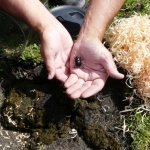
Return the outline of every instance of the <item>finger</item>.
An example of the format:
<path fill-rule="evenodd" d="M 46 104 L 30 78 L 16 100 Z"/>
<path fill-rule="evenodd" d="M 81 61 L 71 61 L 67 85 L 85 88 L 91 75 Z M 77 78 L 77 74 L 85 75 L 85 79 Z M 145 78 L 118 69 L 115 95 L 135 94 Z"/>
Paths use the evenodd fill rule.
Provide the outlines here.
<path fill-rule="evenodd" d="M 50 51 L 49 50 L 47 51 L 48 48 L 45 48 L 41 47 L 41 54 L 45 63 L 47 69 L 48 75 L 48 79 L 52 79 L 54 77 L 55 73 L 55 68 L 54 55 L 49 53 Z"/>
<path fill-rule="evenodd" d="M 77 82 L 78 78 L 77 75 L 73 74 L 72 73 L 66 81 L 64 85 L 67 89 L 68 88 Z"/>
<path fill-rule="evenodd" d="M 49 80 L 53 78 L 55 74 L 55 67 L 54 58 L 52 57 L 48 58 L 50 59 L 45 59 L 45 62 L 48 73 L 48 78 Z"/>
<path fill-rule="evenodd" d="M 69 95 L 81 87 L 82 87 L 83 83 L 84 85 L 84 80 L 80 79 L 78 80 L 76 80 L 78 81 L 66 90 L 67 94 L 69 94 Z"/>
<path fill-rule="evenodd" d="M 59 80 L 63 82 L 65 82 L 69 76 L 69 70 L 66 66 L 64 69 L 58 68 L 60 69 L 56 69 L 55 77 Z"/>
<path fill-rule="evenodd" d="M 85 69 L 81 68 L 83 69 L 79 68 L 71 68 L 71 72 L 78 75 L 78 78 L 80 78 L 86 81 L 89 80 L 89 75 L 91 72 L 89 70 Z"/>
<path fill-rule="evenodd" d="M 103 61 L 102 62 L 103 67 L 104 67 L 110 77 L 111 76 L 112 78 L 119 79 L 123 79 L 124 77 L 124 75 L 118 72 L 117 68 L 112 58 L 111 54 L 108 54 L 108 58 Z"/>
<path fill-rule="evenodd" d="M 102 89 L 104 86 L 106 81 L 99 79 L 97 79 L 93 81 L 91 85 L 91 86 L 88 87 L 81 95 L 82 98 L 86 98 L 91 96 L 95 94 L 101 90 L 102 90 Z"/>
<path fill-rule="evenodd" d="M 108 73 L 110 77 L 117 79 L 123 79 L 124 77 L 124 75 L 123 74 L 118 72 L 117 68 L 112 66 L 111 68 L 111 65 L 107 71 L 107 73 Z M 114 65 L 115 65 L 115 64 L 114 63 Z"/>
<path fill-rule="evenodd" d="M 81 88 L 79 88 L 75 91 L 70 94 L 70 97 L 75 99 L 76 98 L 82 97 L 81 96 L 81 95 L 85 90 L 91 86 L 92 82 L 93 81 L 89 81 L 85 82 Z"/>

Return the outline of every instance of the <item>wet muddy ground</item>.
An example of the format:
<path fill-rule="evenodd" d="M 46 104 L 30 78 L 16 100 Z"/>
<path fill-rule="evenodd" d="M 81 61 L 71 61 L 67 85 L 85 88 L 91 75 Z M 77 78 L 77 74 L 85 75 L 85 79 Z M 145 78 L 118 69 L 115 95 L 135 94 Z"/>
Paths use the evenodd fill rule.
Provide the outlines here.
<path fill-rule="evenodd" d="M 47 80 L 47 73 L 44 65 L 42 64 L 36 67 L 30 67 L 32 66 L 23 64 L 18 61 L 17 63 L 13 60 L 2 60 L 0 66 L 2 71 L 0 73 L 1 84 L 0 93 L 0 102 L 1 116 L 0 120 L 1 124 L 0 135 L 0 149 L 10 149 L 14 150 L 18 149 L 57 150 L 122 150 L 126 148 L 126 150 L 131 150 L 132 139 L 130 135 L 124 132 L 123 123 L 124 119 L 120 113 L 129 103 L 122 101 L 125 97 L 126 86 L 124 80 L 117 80 L 109 78 L 103 90 L 90 98 L 84 99 L 70 99 L 65 93 L 65 89 L 61 83 L 55 79 L 51 80 L 52 81 Z"/>

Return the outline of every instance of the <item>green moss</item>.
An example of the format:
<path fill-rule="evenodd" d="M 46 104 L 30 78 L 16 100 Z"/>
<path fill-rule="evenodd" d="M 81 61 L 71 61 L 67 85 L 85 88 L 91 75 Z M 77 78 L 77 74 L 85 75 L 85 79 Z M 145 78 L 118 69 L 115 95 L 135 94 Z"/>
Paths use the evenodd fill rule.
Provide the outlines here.
<path fill-rule="evenodd" d="M 31 37 L 28 37 L 27 42 L 26 48 L 25 48 L 20 57 L 23 61 L 25 61 L 29 62 L 35 66 L 40 63 L 43 62 L 42 57 L 40 51 L 40 40 L 38 35 L 34 33 Z"/>
<path fill-rule="evenodd" d="M 40 51 L 40 46 L 39 46 L 35 43 L 31 44 L 30 45 L 26 47 L 21 56 L 21 59 L 25 61 L 30 61 L 35 66 L 43 61 L 42 60 L 42 59 Z"/>
<path fill-rule="evenodd" d="M 39 80 L 35 81 L 27 80 L 17 80 L 10 91 L 7 92 L 7 100 L 4 105 L 3 110 L 4 114 L 8 114 L 3 118 L 3 122 L 4 126 L 10 127 L 13 129 L 17 127 L 17 129 L 27 129 L 33 132 L 32 137 L 46 144 L 50 144 L 51 143 L 59 137 L 60 138 L 65 138 L 68 134 L 68 129 L 70 126 L 70 114 L 72 110 L 74 105 L 74 101 L 68 97 L 66 95 L 62 90 L 59 82 L 55 80 L 52 81 L 52 80 L 48 82 L 47 80 L 42 82 L 42 79 L 39 81 L 43 83 L 38 84 Z M 30 92 L 36 87 L 38 87 L 34 92 Z"/>
<path fill-rule="evenodd" d="M 114 138 L 104 130 L 101 126 L 96 126 L 97 125 L 93 126 L 87 126 L 86 130 L 84 130 L 84 140 L 90 145 L 94 146 L 95 149 L 114 150 L 120 150 L 120 148 L 118 144 Z"/>
<path fill-rule="evenodd" d="M 93 110 L 100 109 L 100 105 L 98 103 L 94 102 L 89 105 L 91 106 L 88 106 L 88 108 Z"/>
<path fill-rule="evenodd" d="M 150 4 L 149 0 L 126 0 L 122 8 L 119 12 L 117 16 L 117 17 L 121 18 L 124 17 L 128 17 L 136 13 L 137 14 L 142 14 L 140 15 L 146 14 L 150 14 Z"/>
<path fill-rule="evenodd" d="M 93 114 L 95 113 L 93 112 L 99 109 L 100 109 L 100 104 L 92 102 L 91 103 L 87 103 L 87 102 L 83 100 L 77 99 L 76 106 L 77 104 L 76 111 L 75 120 L 72 124 L 72 128 L 78 129 L 76 130 L 82 135 L 85 142 L 94 149 L 113 150 L 120 150 L 119 146 L 115 138 L 106 131 L 104 129 L 102 126 L 96 124 L 94 120 L 90 117 L 92 113 Z"/>
<path fill-rule="evenodd" d="M 132 120 L 128 120 L 128 125 L 130 129 L 131 133 L 132 136 L 134 141 L 133 141 L 132 145 L 133 149 L 143 150 L 150 149 L 150 139 L 149 141 L 150 137 L 150 116 L 149 112 L 145 112 L 143 113 L 144 112 L 137 114 L 136 113 L 134 117 L 132 117 Z"/>

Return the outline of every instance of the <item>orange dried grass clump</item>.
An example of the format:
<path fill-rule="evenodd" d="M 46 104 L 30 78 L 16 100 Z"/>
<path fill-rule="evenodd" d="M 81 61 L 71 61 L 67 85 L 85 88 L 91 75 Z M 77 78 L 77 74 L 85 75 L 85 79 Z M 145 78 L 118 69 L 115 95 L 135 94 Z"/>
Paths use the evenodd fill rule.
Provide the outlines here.
<path fill-rule="evenodd" d="M 131 80 L 134 78 L 133 83 L 135 86 L 136 90 L 140 97 L 144 99 L 145 103 L 145 105 L 150 106 L 150 54 L 150 17 L 146 15 L 144 16 L 139 16 L 135 15 L 129 18 L 124 18 L 119 20 L 113 21 L 115 22 L 111 25 L 106 33 L 105 37 L 107 42 L 108 42 L 110 47 L 110 51 L 118 65 L 125 69 L 128 73 Z"/>

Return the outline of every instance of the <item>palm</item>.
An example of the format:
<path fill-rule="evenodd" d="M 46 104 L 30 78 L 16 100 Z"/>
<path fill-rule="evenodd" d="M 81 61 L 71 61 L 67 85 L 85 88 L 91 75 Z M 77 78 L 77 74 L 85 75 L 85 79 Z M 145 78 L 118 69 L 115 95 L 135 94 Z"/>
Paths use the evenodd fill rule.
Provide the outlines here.
<path fill-rule="evenodd" d="M 91 47 L 86 47 L 84 48 L 83 49 L 83 50 L 78 52 L 77 54 L 75 50 L 71 55 L 71 64 L 70 62 L 71 73 L 73 73 L 77 75 L 77 76 L 85 81 L 92 81 L 99 78 L 107 78 L 107 73 L 104 68 L 102 64 L 103 63 L 99 61 L 103 59 L 99 57 L 103 57 L 104 56 L 100 56 L 100 51 L 91 49 Z M 79 67 L 77 67 L 74 59 L 76 56 L 80 56 L 81 58 L 81 66 Z"/>
<path fill-rule="evenodd" d="M 45 63 L 47 67 L 48 72 L 51 73 L 53 68 L 54 75 L 53 73 L 53 77 L 55 75 L 56 78 L 64 82 L 68 77 L 69 69 L 69 59 L 70 53 L 73 43 L 71 38 L 68 32 L 62 27 L 61 26 L 60 30 L 55 30 L 48 32 L 47 33 L 42 43 L 41 49 L 42 55 L 45 61 Z M 51 79 L 50 77 L 49 79 Z"/>
<path fill-rule="evenodd" d="M 69 71 L 69 59 L 71 50 L 73 43 L 70 36 L 67 34 L 66 36 L 65 32 L 63 35 L 62 33 L 59 41 L 60 41 L 59 45 L 58 43 L 55 43 L 54 47 L 54 51 L 55 50 L 57 51 L 55 57 L 55 68 L 56 70 L 55 77 L 60 80 L 64 82 L 68 77 Z M 54 40 L 53 42 L 55 42 Z"/>
<path fill-rule="evenodd" d="M 122 78 L 122 76 L 118 74 L 114 71 L 110 71 L 113 69 L 117 69 L 112 59 L 111 55 L 108 51 L 100 42 L 101 41 L 96 41 L 92 42 L 92 43 L 88 41 L 89 42 L 83 42 L 81 46 L 78 47 L 77 45 L 74 46 L 71 55 L 71 59 L 70 66 L 71 74 L 69 78 L 64 85 L 68 88 L 66 92 L 74 98 L 83 97 L 88 97 L 96 93 L 101 90 L 104 86 L 108 77 L 108 75 L 112 75 L 114 77 L 118 78 Z M 80 67 L 77 67 L 74 59 L 77 55 L 81 57 L 81 63 L 82 63 Z"/>

